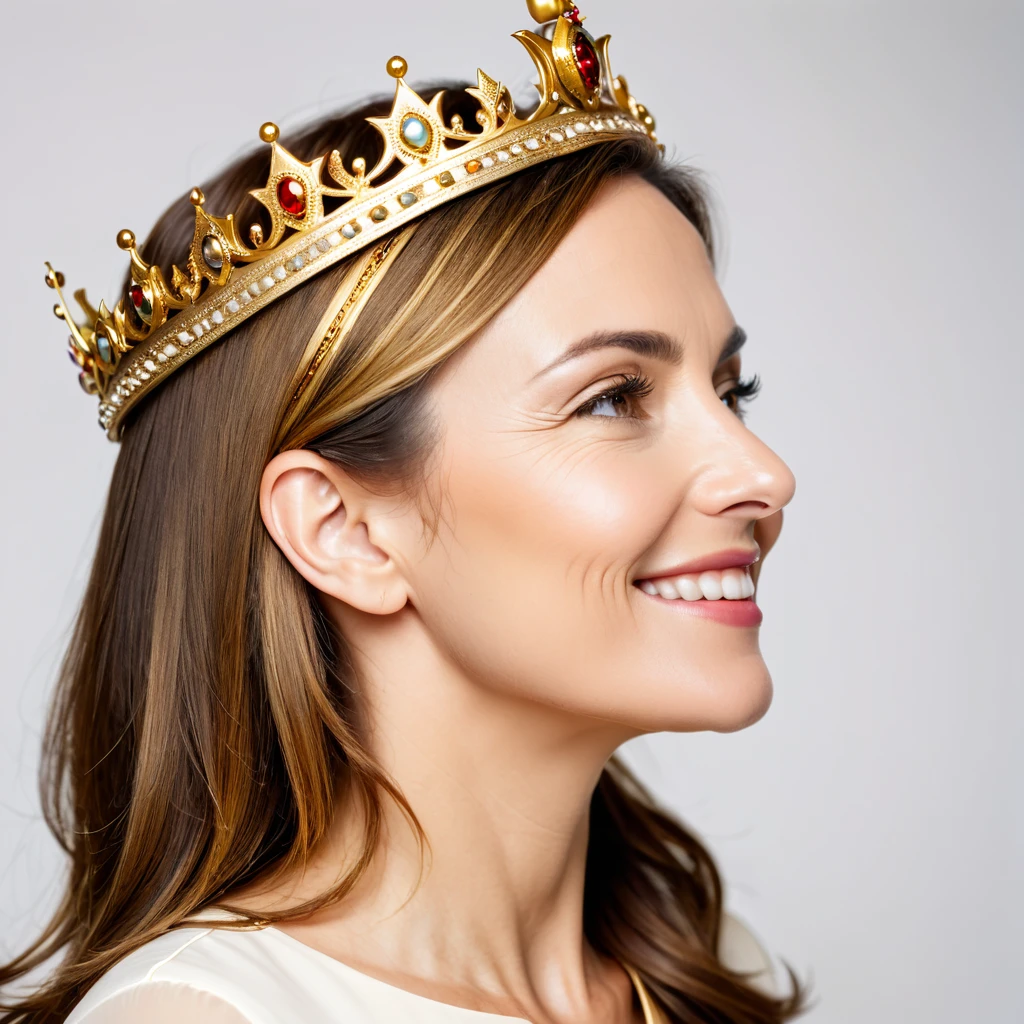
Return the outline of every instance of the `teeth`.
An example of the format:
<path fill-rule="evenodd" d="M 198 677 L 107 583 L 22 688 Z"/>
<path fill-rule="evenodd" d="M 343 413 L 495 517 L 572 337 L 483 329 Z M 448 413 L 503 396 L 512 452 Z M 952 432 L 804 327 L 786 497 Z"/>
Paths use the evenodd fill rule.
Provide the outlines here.
<path fill-rule="evenodd" d="M 721 582 L 721 589 L 724 598 L 728 600 L 737 600 L 743 597 L 744 586 L 742 581 L 743 577 L 739 574 L 733 571 L 726 571 L 722 573 Z"/>
<path fill-rule="evenodd" d="M 754 596 L 755 586 L 748 570 L 739 567 L 722 570 L 713 570 L 671 578 L 639 581 L 638 586 L 647 594 L 670 600 L 682 599 L 686 601 L 709 600 L 744 600 Z"/>
<path fill-rule="evenodd" d="M 705 599 L 710 600 L 718 600 L 723 597 L 722 578 L 722 572 L 708 571 L 703 573 L 699 576 L 698 581 Z"/>

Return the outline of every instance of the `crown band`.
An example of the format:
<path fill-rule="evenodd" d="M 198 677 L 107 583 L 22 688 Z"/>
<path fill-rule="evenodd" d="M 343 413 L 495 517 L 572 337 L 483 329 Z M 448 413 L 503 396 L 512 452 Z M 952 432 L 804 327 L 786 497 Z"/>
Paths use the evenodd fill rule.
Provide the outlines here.
<path fill-rule="evenodd" d="M 202 191 L 192 191 L 196 223 L 185 271 L 172 266 L 169 283 L 161 268 L 144 262 L 129 231 L 119 232 L 118 245 L 130 254 L 130 288 L 111 313 L 104 304 L 93 309 L 82 291 L 74 293 L 88 320 L 76 324 L 62 293 L 63 277 L 47 264 L 47 284 L 58 292 L 57 314 L 71 330 L 69 348 L 85 390 L 100 397 L 99 422 L 112 440 L 118 440 L 127 412 L 176 369 L 270 303 L 317 274 L 446 202 L 538 163 L 602 142 L 643 135 L 656 143 L 653 118 L 630 94 L 625 80 L 610 73 L 607 35 L 595 40 L 582 28 L 579 13 L 569 0 L 527 0 L 535 19 L 549 19 L 550 37 L 526 31 L 513 33 L 528 51 L 538 71 L 540 102 L 525 118 L 518 116 L 507 88 L 478 69 L 476 86 L 465 91 L 476 101 L 478 130 L 468 131 L 458 115 L 443 119 L 440 92 L 427 103 L 405 83 L 406 61 L 393 56 L 387 70 L 397 80 L 391 114 L 367 119 L 383 137 L 384 151 L 370 171 L 361 157 L 347 169 L 337 151 L 304 163 L 278 144 L 278 128 L 267 122 L 259 135 L 271 148 L 271 164 L 266 186 L 250 191 L 269 214 L 269 231 L 254 223 L 245 242 L 232 215 L 216 217 L 206 213 Z M 325 214 L 324 198 L 344 199 L 335 211 Z M 310 368 L 314 375 L 330 347 Z"/>

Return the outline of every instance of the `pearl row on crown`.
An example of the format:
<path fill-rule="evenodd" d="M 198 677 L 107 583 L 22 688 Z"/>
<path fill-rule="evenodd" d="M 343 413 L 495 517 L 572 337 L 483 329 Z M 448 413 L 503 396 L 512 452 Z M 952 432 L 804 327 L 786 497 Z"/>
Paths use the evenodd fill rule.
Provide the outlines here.
<path fill-rule="evenodd" d="M 609 130 L 645 131 L 643 127 L 631 119 L 616 113 L 602 116 L 581 117 L 572 123 L 527 136 L 518 142 L 495 149 L 465 161 L 461 166 L 445 171 L 405 192 L 400 193 L 394 200 L 373 207 L 365 217 L 354 218 L 312 243 L 303 251 L 272 267 L 263 268 L 262 276 L 229 295 L 216 309 L 177 332 L 172 341 L 164 341 L 132 357 L 125 372 L 121 374 L 107 401 L 100 404 L 99 418 L 102 428 L 109 430 L 120 407 L 134 391 L 174 368 L 192 345 L 230 320 L 256 298 L 270 292 L 344 242 L 353 239 L 367 227 L 378 225 L 399 210 L 409 209 L 421 200 L 496 164 L 504 164 L 541 149 L 544 145 L 561 143 L 578 135 Z"/>

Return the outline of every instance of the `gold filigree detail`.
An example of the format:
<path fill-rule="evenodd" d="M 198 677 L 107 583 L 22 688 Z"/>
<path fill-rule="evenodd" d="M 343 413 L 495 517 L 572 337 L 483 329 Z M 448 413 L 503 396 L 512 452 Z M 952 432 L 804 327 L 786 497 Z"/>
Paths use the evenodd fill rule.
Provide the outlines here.
<path fill-rule="evenodd" d="M 129 288 L 111 311 L 102 303 L 95 309 L 81 290 L 74 294 L 85 318 L 77 323 L 63 296 L 63 277 L 47 263 L 46 283 L 57 291 L 56 313 L 70 327 L 69 349 L 85 389 L 101 398 L 101 421 L 108 429 L 133 402 L 187 357 L 178 350 L 205 335 L 207 344 L 267 303 L 270 288 L 282 293 L 294 284 L 294 275 L 309 276 L 311 260 L 324 267 L 452 196 L 535 161 L 574 150 L 597 139 L 580 140 L 570 118 L 578 112 L 586 131 L 641 130 L 654 140 L 654 120 L 629 92 L 625 79 L 611 75 L 608 55 L 609 35 L 594 40 L 582 26 L 583 19 L 569 0 L 528 0 L 527 6 L 542 30 L 514 32 L 537 68 L 539 102 L 526 116 L 519 116 L 508 88 L 479 69 L 476 84 L 465 91 L 477 103 L 473 126 L 443 115 L 444 91 L 427 101 L 406 83 L 407 62 L 399 55 L 389 59 L 386 70 L 396 81 L 391 110 L 386 116 L 367 118 L 382 138 L 381 152 L 370 170 L 364 157 L 355 157 L 348 168 L 337 150 L 303 162 L 279 143 L 279 128 L 269 121 L 260 127 L 260 139 L 272 148 L 266 183 L 249 191 L 267 212 L 269 227 L 254 223 L 241 230 L 232 212 L 220 218 L 207 211 L 202 190 L 192 189 L 195 223 L 187 262 L 166 272 L 142 258 L 132 231 L 120 231 L 116 242 L 129 255 Z M 148 342 L 145 355 L 125 366 L 125 356 Z M 206 297 L 223 294 L 228 306 L 214 309 Z M 342 200 L 327 216 L 325 198 Z M 535 126 L 539 134 L 527 137 L 523 130 Z M 496 167 L 513 153 L 519 159 Z"/>

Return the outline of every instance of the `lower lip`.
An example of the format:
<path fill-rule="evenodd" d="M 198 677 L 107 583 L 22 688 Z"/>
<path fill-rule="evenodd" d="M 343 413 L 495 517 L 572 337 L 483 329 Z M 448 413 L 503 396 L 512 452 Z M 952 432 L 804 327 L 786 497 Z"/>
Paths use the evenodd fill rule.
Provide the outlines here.
<path fill-rule="evenodd" d="M 758 626 L 763 618 L 763 613 L 753 599 L 737 600 L 722 599 L 715 601 L 704 599 L 697 601 L 685 601 L 681 599 L 666 599 L 658 595 L 650 595 L 640 590 L 643 596 L 667 606 L 671 606 L 683 613 L 733 626 L 746 627 Z"/>

